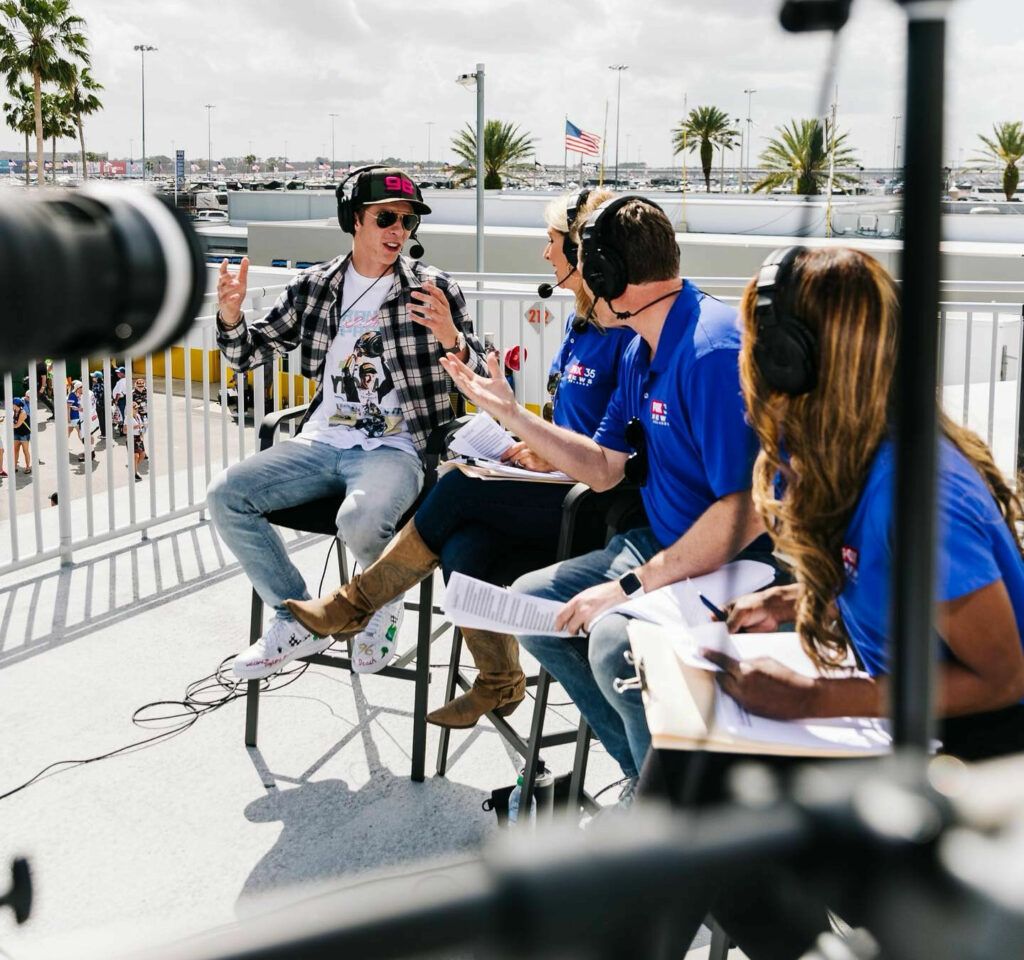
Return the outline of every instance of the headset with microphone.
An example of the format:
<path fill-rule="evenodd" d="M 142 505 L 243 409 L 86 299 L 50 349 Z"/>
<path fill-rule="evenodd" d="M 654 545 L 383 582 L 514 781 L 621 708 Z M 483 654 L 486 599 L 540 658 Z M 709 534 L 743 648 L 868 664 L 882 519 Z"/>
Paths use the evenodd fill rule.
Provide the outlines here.
<path fill-rule="evenodd" d="M 595 300 L 603 298 L 609 303 L 623 294 L 629 282 L 626 260 L 623 252 L 618 250 L 608 235 L 608 225 L 614 221 L 616 212 L 630 202 L 637 201 L 663 213 L 659 205 L 639 195 L 626 195 L 606 200 L 593 214 L 583 228 L 581 239 L 583 258 L 582 275 Z"/>
<path fill-rule="evenodd" d="M 337 210 L 338 221 L 342 230 L 353 236 L 355 232 L 355 214 L 356 204 L 354 200 L 354 194 L 358 187 L 358 178 L 351 190 L 344 190 L 349 181 L 369 171 L 377 169 L 389 169 L 386 164 L 368 164 L 349 172 L 336 188 Z M 409 255 L 415 259 L 420 259 L 424 253 L 424 249 L 417 236 L 418 227 L 409 235 L 412 243 L 409 249 Z"/>
<path fill-rule="evenodd" d="M 761 377 L 769 389 L 795 397 L 808 392 L 816 386 L 818 377 L 817 336 L 793 311 L 796 293 L 795 261 L 808 250 L 801 245 L 776 249 L 766 258 L 759 270 L 755 311 L 755 339 L 753 347 L 753 358 Z"/>
<path fill-rule="evenodd" d="M 540 284 L 537 289 L 538 295 L 543 299 L 551 298 L 555 288 L 559 286 L 578 269 L 578 257 L 579 251 L 578 244 L 571 239 L 570 232 L 577 218 L 580 209 L 586 202 L 591 192 L 590 188 L 585 188 L 576 192 L 568 198 L 566 211 L 567 227 L 562 239 L 562 252 L 570 266 L 569 271 L 562 277 L 556 279 L 554 284 L 545 282 Z"/>

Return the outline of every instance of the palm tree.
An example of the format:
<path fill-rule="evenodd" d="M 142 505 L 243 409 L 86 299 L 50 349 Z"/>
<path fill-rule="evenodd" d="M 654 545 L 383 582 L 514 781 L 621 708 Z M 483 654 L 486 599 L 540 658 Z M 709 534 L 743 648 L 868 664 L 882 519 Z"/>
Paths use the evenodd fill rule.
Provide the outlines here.
<path fill-rule="evenodd" d="M 3 103 L 3 109 L 7 126 L 19 133 L 23 133 L 25 138 L 25 163 L 24 167 L 26 187 L 30 184 L 29 157 L 29 137 L 35 132 L 35 119 L 32 87 L 26 83 L 22 82 L 8 92 L 12 101 Z"/>
<path fill-rule="evenodd" d="M 716 106 L 707 107 L 701 106 L 692 109 L 673 131 L 674 154 L 677 155 L 686 150 L 692 151 L 699 147 L 701 163 L 706 186 L 706 192 L 710 192 L 710 178 L 712 167 L 714 146 L 718 146 L 724 149 L 734 149 L 739 135 L 738 129 L 730 126 L 734 121 Z"/>
<path fill-rule="evenodd" d="M 753 186 L 753 192 L 768 191 L 792 182 L 795 194 L 818 195 L 829 176 L 830 150 L 834 153 L 835 180 L 842 184 L 854 184 L 859 181 L 856 175 L 837 169 L 856 165 L 856 158 L 852 150 L 844 145 L 848 134 L 833 135 L 831 124 L 827 121 L 824 128 L 818 119 L 793 120 L 789 124 L 775 128 L 781 136 L 769 139 L 769 144 L 760 155 L 761 166 L 771 171 Z"/>
<path fill-rule="evenodd" d="M 54 82 L 64 87 L 70 86 L 75 60 L 86 65 L 90 62 L 86 37 L 82 30 L 86 21 L 70 13 L 70 0 L 4 0 L 0 5 L 0 74 L 7 77 L 9 86 L 25 74 L 31 74 L 33 86 L 37 164 L 40 186 L 42 186 L 44 139 L 42 112 L 42 83 Z"/>
<path fill-rule="evenodd" d="M 1002 186 L 1007 201 L 1011 200 L 1019 182 L 1019 171 L 1016 163 L 1024 156 L 1024 125 L 1019 121 L 994 123 L 992 138 L 979 134 L 979 138 L 985 146 L 984 156 L 971 161 L 987 164 L 993 163 L 1004 166 Z"/>
<path fill-rule="evenodd" d="M 44 138 L 51 140 L 51 182 L 56 184 L 57 165 L 56 160 L 56 142 L 58 138 L 70 138 L 75 136 L 76 130 L 73 123 L 69 117 L 70 108 L 67 94 L 43 93 L 41 101 L 42 107 Z"/>
<path fill-rule="evenodd" d="M 76 125 L 81 151 L 83 180 L 88 179 L 86 154 L 82 118 L 90 115 L 102 109 L 102 104 L 93 91 L 103 90 L 103 85 L 93 78 L 88 67 L 79 68 L 75 64 L 72 83 L 67 87 L 67 99 L 70 115 Z"/>
<path fill-rule="evenodd" d="M 521 172 L 516 172 L 516 167 L 533 154 L 533 138 L 528 134 L 520 132 L 519 127 L 513 123 L 496 120 L 487 120 L 484 131 L 484 189 L 502 189 L 504 178 L 525 179 Z M 475 176 L 477 143 L 475 130 L 467 123 L 465 129 L 452 138 L 451 145 L 453 151 L 462 161 L 455 173 L 456 182 L 464 183 Z"/>

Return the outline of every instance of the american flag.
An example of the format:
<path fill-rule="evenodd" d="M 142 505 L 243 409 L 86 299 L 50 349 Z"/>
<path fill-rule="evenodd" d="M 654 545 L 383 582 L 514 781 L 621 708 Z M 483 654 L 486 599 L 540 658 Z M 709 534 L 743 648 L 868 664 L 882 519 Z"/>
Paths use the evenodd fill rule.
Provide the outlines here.
<path fill-rule="evenodd" d="M 601 138 L 595 134 L 582 130 L 566 119 L 566 131 L 565 148 L 569 151 L 591 156 L 598 156 L 600 152 Z"/>

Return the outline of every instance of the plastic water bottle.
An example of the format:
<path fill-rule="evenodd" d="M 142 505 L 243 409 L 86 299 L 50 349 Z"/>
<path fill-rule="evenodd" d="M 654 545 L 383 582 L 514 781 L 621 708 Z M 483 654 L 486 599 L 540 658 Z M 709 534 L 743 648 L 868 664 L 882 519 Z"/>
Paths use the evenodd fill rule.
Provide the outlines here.
<path fill-rule="evenodd" d="M 522 793 L 523 775 L 518 776 L 516 785 L 509 797 L 508 816 L 509 823 L 513 823 L 518 821 L 520 803 Z M 531 823 L 536 823 L 536 799 L 531 796 L 529 819 Z"/>

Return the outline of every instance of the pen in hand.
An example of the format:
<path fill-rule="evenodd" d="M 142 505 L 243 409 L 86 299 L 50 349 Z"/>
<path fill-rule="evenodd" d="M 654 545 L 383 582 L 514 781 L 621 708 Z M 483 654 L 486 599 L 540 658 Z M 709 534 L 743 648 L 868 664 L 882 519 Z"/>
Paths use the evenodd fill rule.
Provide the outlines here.
<path fill-rule="evenodd" d="M 722 622 L 726 622 L 728 618 L 726 613 L 718 607 L 703 594 L 698 592 L 698 596 L 701 602 L 714 616 L 718 620 Z"/>

